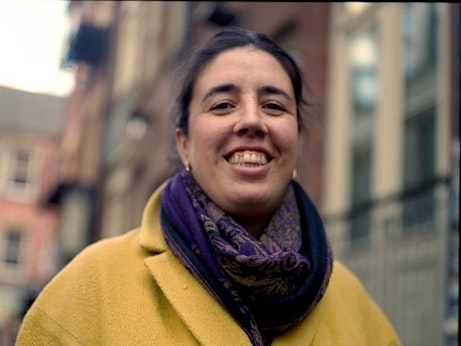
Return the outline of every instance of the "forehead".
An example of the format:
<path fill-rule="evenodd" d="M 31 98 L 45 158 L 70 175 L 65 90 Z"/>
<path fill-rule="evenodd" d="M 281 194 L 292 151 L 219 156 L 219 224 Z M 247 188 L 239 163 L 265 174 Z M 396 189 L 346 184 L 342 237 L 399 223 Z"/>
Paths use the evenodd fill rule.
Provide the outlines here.
<path fill-rule="evenodd" d="M 219 54 L 212 60 L 205 67 L 198 76 L 195 84 L 204 84 L 236 80 L 247 80 L 256 79 L 262 82 L 266 83 L 270 81 L 279 83 L 288 84 L 284 86 L 291 88 L 291 81 L 288 74 L 278 60 L 265 51 L 249 46 L 245 47 L 239 47 L 227 50 Z"/>

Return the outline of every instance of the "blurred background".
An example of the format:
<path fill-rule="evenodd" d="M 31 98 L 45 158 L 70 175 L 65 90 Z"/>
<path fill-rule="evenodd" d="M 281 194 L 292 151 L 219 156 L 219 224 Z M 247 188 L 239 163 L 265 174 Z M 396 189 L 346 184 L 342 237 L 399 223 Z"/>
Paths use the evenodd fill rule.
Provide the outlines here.
<path fill-rule="evenodd" d="M 225 26 L 240 26 L 267 34 L 293 55 L 303 69 L 309 87 L 307 98 L 314 104 L 306 115 L 306 129 L 301 136 L 297 180 L 304 186 L 322 214 L 337 259 L 345 263 L 358 276 L 392 322 L 405 345 L 457 345 L 459 284 L 459 197 L 460 3 L 298 2 L 37 1 L 3 0 L 0 4 L 0 240 L 0 345 L 13 345 L 16 332 L 27 309 L 50 278 L 89 243 L 123 233 L 139 225 L 144 204 L 156 187 L 173 173 L 172 151 L 173 129 L 172 112 L 178 64 L 197 45 Z"/>

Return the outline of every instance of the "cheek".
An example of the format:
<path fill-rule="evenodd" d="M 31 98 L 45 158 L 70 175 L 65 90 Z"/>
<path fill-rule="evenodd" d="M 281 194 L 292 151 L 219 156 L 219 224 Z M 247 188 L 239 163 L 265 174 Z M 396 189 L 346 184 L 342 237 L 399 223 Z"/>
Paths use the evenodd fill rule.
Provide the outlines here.
<path fill-rule="evenodd" d="M 208 155 L 212 155 L 220 152 L 220 148 L 225 144 L 228 132 L 221 124 L 210 121 L 196 121 L 193 126 L 189 128 L 189 134 L 190 154 L 199 158 Z M 209 159 L 212 157 L 206 157 Z"/>
<path fill-rule="evenodd" d="M 297 153 L 298 143 L 298 132 L 297 126 L 290 123 L 289 124 L 279 125 L 274 128 L 274 133 L 276 136 L 278 145 L 281 151 L 285 153 L 292 153 L 295 157 Z"/>

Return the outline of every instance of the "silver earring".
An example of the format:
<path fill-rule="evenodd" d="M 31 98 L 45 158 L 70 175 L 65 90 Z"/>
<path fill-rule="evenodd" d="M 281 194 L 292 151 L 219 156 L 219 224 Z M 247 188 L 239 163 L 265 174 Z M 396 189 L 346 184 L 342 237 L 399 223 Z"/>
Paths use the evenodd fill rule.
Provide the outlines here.
<path fill-rule="evenodd" d="M 293 170 L 292 177 L 293 179 L 297 177 L 297 171 L 295 167 Z"/>
<path fill-rule="evenodd" d="M 186 163 L 185 168 L 187 172 L 190 172 L 191 171 L 190 166 L 190 164 L 188 163 Z"/>

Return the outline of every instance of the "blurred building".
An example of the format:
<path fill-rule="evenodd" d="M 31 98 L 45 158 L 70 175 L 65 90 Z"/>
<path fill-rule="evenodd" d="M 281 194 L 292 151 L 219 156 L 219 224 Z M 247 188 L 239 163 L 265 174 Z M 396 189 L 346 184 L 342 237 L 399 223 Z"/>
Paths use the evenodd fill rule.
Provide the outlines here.
<path fill-rule="evenodd" d="M 76 71 L 76 87 L 70 98 L 67 120 L 61 145 L 59 186 L 53 198 L 62 212 L 62 228 L 60 234 L 60 250 L 64 264 L 89 243 L 101 238 L 117 235 L 139 225 L 143 206 L 154 189 L 171 174 L 170 147 L 171 121 L 169 115 L 172 92 L 174 69 L 181 53 L 186 30 L 188 4 L 184 2 L 103 1 L 70 1 L 69 14 L 73 24 L 73 33 L 69 40 L 68 65 Z"/>
<path fill-rule="evenodd" d="M 327 221 L 327 228 L 335 248 L 336 257 L 346 263 L 359 277 L 390 318 L 405 345 L 457 345 L 459 280 L 458 260 L 459 242 L 459 18 L 459 4 L 435 3 L 337 3 L 332 9 L 329 69 L 328 124 L 323 213 Z"/>
<path fill-rule="evenodd" d="M 84 247 L 95 240 L 94 233 L 95 221 L 100 209 L 100 177 L 102 166 L 101 161 L 103 130 L 109 105 L 109 101 L 112 78 L 110 51 L 111 43 L 114 38 L 112 31 L 116 21 L 117 6 L 114 2 L 70 1 L 68 10 L 71 27 L 68 50 L 64 60 L 65 67 L 73 70 L 75 74 L 75 87 L 69 98 L 64 127 L 59 146 L 59 165 L 57 187 L 50 196 L 49 200 L 59 208 L 61 221 L 57 239 L 59 247 L 59 265 L 62 266 Z"/>
<path fill-rule="evenodd" d="M 301 136 L 297 178 L 306 189 L 324 216 L 336 258 L 346 263 L 359 277 L 389 317 L 406 345 L 445 345 L 457 338 L 457 326 L 458 230 L 459 144 L 459 4 L 431 3 L 190 2 L 97 1 L 70 1 L 69 14 L 75 28 L 69 41 L 68 64 L 75 69 L 76 87 L 69 100 L 64 131 L 60 145 L 59 185 L 49 199 L 60 209 L 59 250 L 63 264 L 91 241 L 121 234 L 139 225 L 144 204 L 156 187 L 174 172 L 172 107 L 178 64 L 189 51 L 222 27 L 236 25 L 265 33 L 289 51 L 303 68 L 309 87 L 306 96 L 313 106 L 308 107 L 305 120 L 306 130 Z"/>
<path fill-rule="evenodd" d="M 189 4 L 185 2 L 134 2 L 129 1 L 120 3 L 119 18 L 115 31 L 117 39 L 113 47 L 113 66 L 114 70 L 110 109 L 108 110 L 103 143 L 103 179 L 102 210 L 100 222 L 99 237 L 108 237 L 123 233 L 131 228 L 139 226 L 144 206 L 151 194 L 175 169 L 172 153 L 173 135 L 173 121 L 171 116 L 174 96 L 176 68 L 181 57 L 188 32 L 187 28 L 189 9 Z"/>
<path fill-rule="evenodd" d="M 0 87 L 0 344 L 5 345 L 13 344 L 16 331 L 18 318 L 27 307 L 23 305 L 35 295 L 56 271 L 56 233 L 59 221 L 57 211 L 47 203 L 47 197 L 54 188 L 57 176 L 58 148 L 58 139 L 62 126 L 62 117 L 66 103 L 65 99 L 55 96 L 36 94 L 8 88 Z"/>

